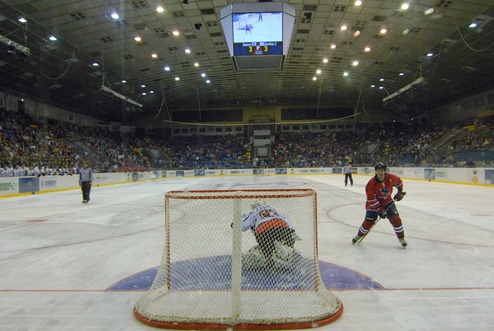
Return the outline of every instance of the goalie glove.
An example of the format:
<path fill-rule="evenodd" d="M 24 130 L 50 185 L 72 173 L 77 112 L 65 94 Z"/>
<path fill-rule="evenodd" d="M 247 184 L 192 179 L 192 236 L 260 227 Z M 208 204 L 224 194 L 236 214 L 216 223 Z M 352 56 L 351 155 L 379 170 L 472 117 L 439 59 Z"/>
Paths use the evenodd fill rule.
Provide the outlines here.
<path fill-rule="evenodd" d="M 401 201 L 406 194 L 407 193 L 403 191 L 399 191 L 394 195 L 393 199 L 396 201 Z"/>

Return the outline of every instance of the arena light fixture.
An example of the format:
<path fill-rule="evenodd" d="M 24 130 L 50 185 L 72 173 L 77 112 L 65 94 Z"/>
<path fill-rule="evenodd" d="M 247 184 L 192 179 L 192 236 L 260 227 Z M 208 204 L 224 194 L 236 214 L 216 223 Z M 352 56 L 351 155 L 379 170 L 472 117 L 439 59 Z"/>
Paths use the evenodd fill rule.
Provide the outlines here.
<path fill-rule="evenodd" d="M 419 77 L 419 78 L 407 85 L 401 88 L 400 89 L 384 98 L 383 98 L 382 102 L 384 103 L 394 98 L 410 89 L 415 86 L 422 83 L 424 80 L 424 78 L 423 77 Z"/>
<path fill-rule="evenodd" d="M 29 56 L 30 54 L 30 50 L 29 48 L 17 43 L 6 37 L 2 35 L 0 35 L 0 42 L 6 45 L 7 45 L 8 48 L 14 50 L 16 54 L 17 53 L 21 53 L 25 55 L 25 56 Z"/>
<path fill-rule="evenodd" d="M 143 106 L 143 105 L 121 94 L 103 85 L 100 87 L 100 91 L 103 92 L 109 93 L 111 95 L 124 101 L 140 108 L 144 107 Z"/>

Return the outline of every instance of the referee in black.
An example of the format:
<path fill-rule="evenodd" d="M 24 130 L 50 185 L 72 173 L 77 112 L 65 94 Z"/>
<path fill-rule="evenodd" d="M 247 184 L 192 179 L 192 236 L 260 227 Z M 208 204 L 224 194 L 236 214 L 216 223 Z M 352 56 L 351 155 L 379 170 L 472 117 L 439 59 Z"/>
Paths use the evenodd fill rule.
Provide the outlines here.
<path fill-rule="evenodd" d="M 83 162 L 82 166 L 83 167 L 79 169 L 79 184 L 81 188 L 82 192 L 83 198 L 82 202 L 85 203 L 89 202 L 90 198 L 91 184 L 92 186 L 93 177 L 93 173 L 91 168 L 89 168 L 86 162 Z"/>
<path fill-rule="evenodd" d="M 351 186 L 353 186 L 352 168 L 352 166 L 348 160 L 344 166 L 343 170 L 345 178 L 344 181 L 346 187 L 349 179 Z"/>

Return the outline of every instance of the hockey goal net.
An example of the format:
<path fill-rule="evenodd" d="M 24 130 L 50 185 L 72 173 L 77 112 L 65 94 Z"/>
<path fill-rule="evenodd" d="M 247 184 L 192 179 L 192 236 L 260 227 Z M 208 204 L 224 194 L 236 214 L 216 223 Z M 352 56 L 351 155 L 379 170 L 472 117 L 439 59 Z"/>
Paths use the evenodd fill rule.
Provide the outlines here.
<path fill-rule="evenodd" d="M 134 315 L 143 323 L 157 327 L 176 329 L 279 329 L 310 328 L 327 324 L 339 318 L 343 311 L 343 303 L 325 287 L 319 271 L 317 247 L 317 199 L 315 191 L 308 189 L 257 190 L 172 191 L 165 194 L 165 247 L 162 260 L 150 289 L 142 296 L 135 306 Z M 291 222 L 295 230 L 295 243 L 292 248 L 277 242 L 273 256 L 274 263 L 268 263 L 259 248 L 254 235 L 250 230 L 242 232 L 241 217 L 252 209 L 252 202 L 260 200 L 284 214 Z"/>

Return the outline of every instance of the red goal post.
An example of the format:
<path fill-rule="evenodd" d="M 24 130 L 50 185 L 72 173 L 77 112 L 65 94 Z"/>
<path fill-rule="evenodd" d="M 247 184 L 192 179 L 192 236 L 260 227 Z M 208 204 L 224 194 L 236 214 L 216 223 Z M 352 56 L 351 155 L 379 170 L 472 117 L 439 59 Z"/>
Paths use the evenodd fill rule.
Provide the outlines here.
<path fill-rule="evenodd" d="M 319 271 L 317 239 L 317 193 L 310 189 L 270 189 L 264 190 L 213 190 L 171 191 L 165 194 L 165 246 L 162 260 L 150 289 L 142 296 L 135 306 L 134 314 L 139 321 L 151 326 L 174 329 L 283 329 L 310 328 L 325 325 L 339 318 L 343 311 L 343 303 L 325 287 Z M 252 202 L 259 199 L 280 211 L 289 219 L 295 229 L 297 240 L 292 248 L 277 245 L 279 257 L 283 263 L 283 268 L 270 268 L 258 263 L 259 254 L 255 237 L 250 231 L 242 232 L 240 223 L 242 215 L 250 211 Z"/>

